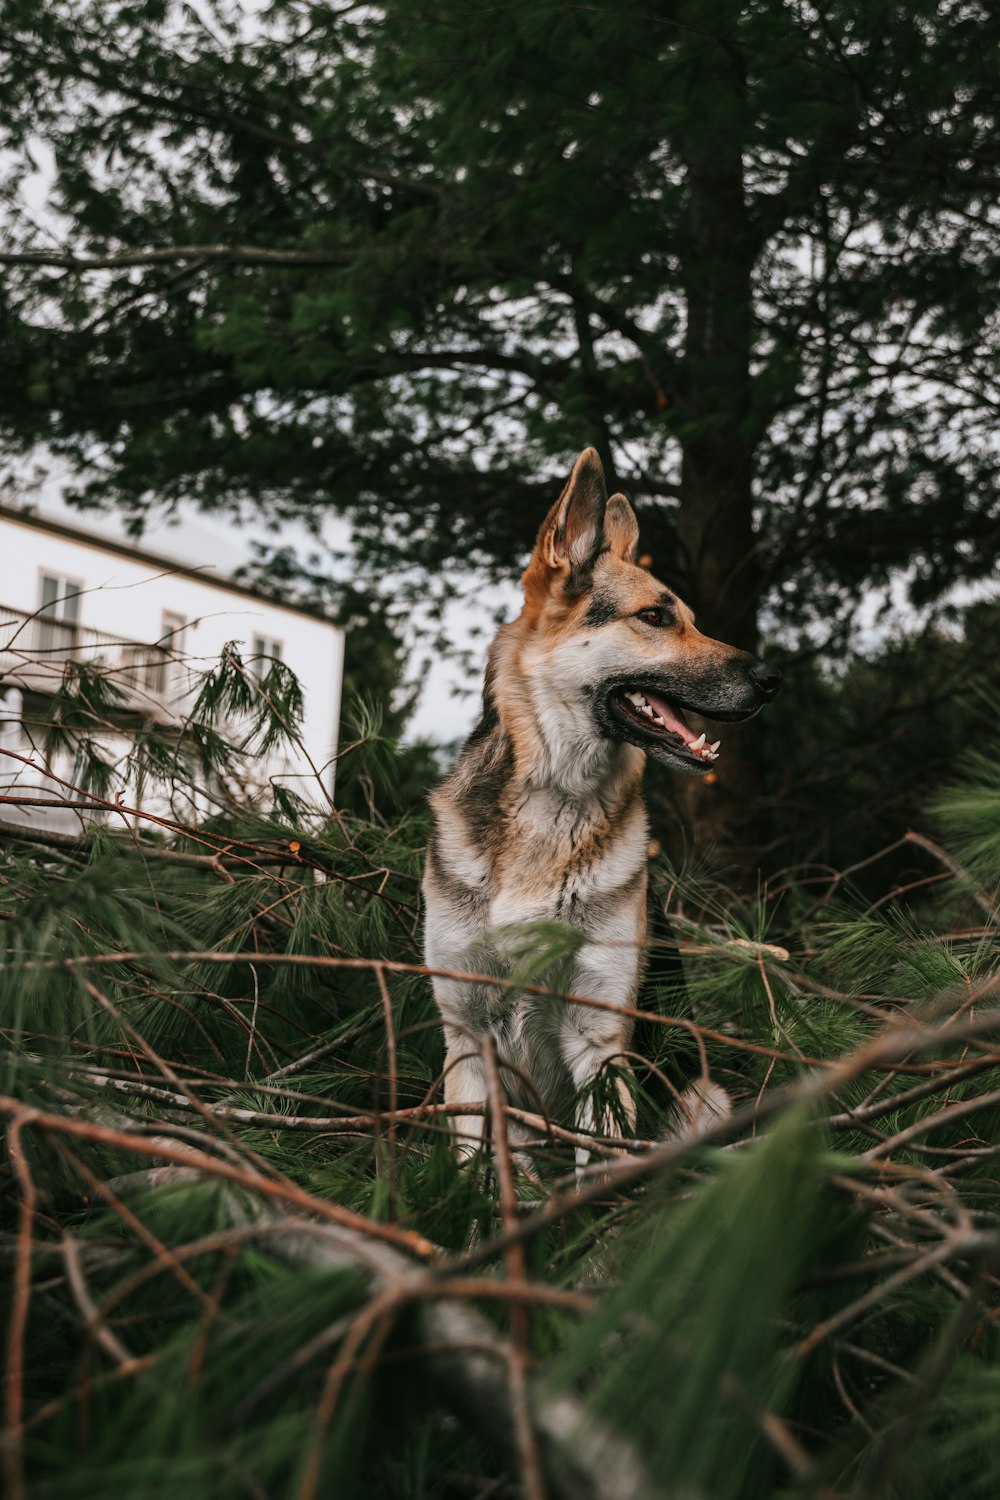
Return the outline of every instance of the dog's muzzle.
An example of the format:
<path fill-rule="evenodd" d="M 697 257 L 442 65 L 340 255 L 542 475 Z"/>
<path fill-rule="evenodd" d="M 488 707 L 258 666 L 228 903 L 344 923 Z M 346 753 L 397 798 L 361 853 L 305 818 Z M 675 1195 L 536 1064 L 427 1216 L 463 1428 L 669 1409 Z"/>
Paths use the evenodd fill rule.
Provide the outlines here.
<path fill-rule="evenodd" d="M 681 683 L 644 676 L 609 684 L 603 712 L 607 730 L 627 739 L 675 768 L 696 773 L 707 771 L 720 755 L 721 739 L 709 742 L 707 733 L 696 734 L 685 718 L 685 709 L 718 724 L 748 720 L 777 695 L 783 681 L 781 672 L 762 660 L 740 655 L 737 671 L 730 670 L 723 678 L 689 679 Z"/>

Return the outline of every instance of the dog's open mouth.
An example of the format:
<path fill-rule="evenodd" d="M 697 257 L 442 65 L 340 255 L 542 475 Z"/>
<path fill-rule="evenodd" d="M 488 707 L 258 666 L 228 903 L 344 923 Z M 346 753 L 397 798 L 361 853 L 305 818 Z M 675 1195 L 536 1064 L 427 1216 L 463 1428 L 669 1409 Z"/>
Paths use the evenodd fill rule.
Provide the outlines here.
<path fill-rule="evenodd" d="M 648 689 L 624 688 L 614 693 L 614 704 L 625 718 L 637 721 L 647 735 L 662 741 L 677 753 L 700 763 L 710 763 L 718 758 L 721 740 L 708 744 L 706 734 L 697 735 L 686 722 L 679 705 Z"/>

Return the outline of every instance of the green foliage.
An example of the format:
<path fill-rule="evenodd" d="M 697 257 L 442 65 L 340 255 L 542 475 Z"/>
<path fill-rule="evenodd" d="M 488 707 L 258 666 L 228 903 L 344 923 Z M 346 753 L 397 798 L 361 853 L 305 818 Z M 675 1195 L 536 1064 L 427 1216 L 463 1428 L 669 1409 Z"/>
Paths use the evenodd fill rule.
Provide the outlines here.
<path fill-rule="evenodd" d="M 239 750 L 263 757 L 278 744 L 292 737 L 302 717 L 303 705 L 302 693 L 297 679 L 288 666 L 279 660 L 269 660 L 266 670 L 250 671 L 242 661 L 235 643 L 229 643 L 224 650 L 219 666 L 205 674 L 192 711 L 192 718 L 199 723 L 241 724 L 245 726 Z"/>
<path fill-rule="evenodd" d="M 705 1158 L 712 1165 L 699 1192 L 687 1199 L 666 1187 L 615 1251 L 620 1286 L 570 1342 L 552 1371 L 555 1384 L 584 1381 L 593 1403 L 619 1429 L 638 1434 L 659 1475 L 667 1475 L 685 1491 L 727 1498 L 768 1492 L 781 1480 L 781 1462 L 761 1445 L 759 1420 L 762 1409 L 786 1415 L 795 1409 L 795 1393 L 803 1378 L 803 1365 L 789 1353 L 788 1308 L 803 1314 L 796 1293 L 807 1268 L 829 1254 L 837 1215 L 845 1218 L 846 1205 L 821 1201 L 824 1141 L 808 1111 L 791 1109 L 745 1161 Z M 711 1440 L 691 1441 L 694 1432 L 712 1434 Z M 615 1335 L 635 1320 L 628 1338 Z"/>
<path fill-rule="evenodd" d="M 1000 804 L 993 759 L 979 750 L 967 755 L 962 780 L 934 801 L 933 810 L 951 845 L 969 869 L 985 881 L 988 889 L 995 890 L 1000 861 Z M 995 724 L 1000 707 L 1000 699 L 995 693 L 983 691 L 980 700 L 982 716 Z"/>
<path fill-rule="evenodd" d="M 902 886 L 942 872 L 914 844 L 894 847 L 906 831 L 945 835 L 948 846 L 982 876 L 997 868 L 997 845 L 990 842 L 997 821 L 989 805 L 990 765 L 987 748 L 993 740 L 1000 702 L 1000 608 L 995 602 L 977 604 L 913 637 L 892 638 L 838 669 L 817 661 L 789 664 L 786 688 L 753 728 L 763 759 L 764 804 L 771 817 L 770 844 L 762 860 L 770 870 L 789 869 L 822 880 L 828 872 L 852 867 L 851 884 L 874 899 L 894 883 Z M 950 790 L 960 783 L 967 797 L 956 799 Z M 886 852 L 875 864 L 864 864 L 881 850 Z"/>
<path fill-rule="evenodd" d="M 859 913 L 845 883 L 819 907 L 813 889 L 743 904 L 710 882 L 660 867 L 637 1080 L 644 1146 L 593 1141 L 594 1168 L 578 1182 L 572 1141 L 540 1131 L 520 1148 L 533 1162 L 516 1219 L 505 1213 L 492 1158 L 459 1165 L 441 1112 L 441 1033 L 420 956 L 418 886 L 425 829 L 422 813 L 391 821 L 378 808 L 246 806 L 233 794 L 196 826 L 118 834 L 111 823 L 75 840 L 11 829 L 0 853 L 0 1105 L 7 1131 L 0 1210 L 8 1414 L 3 1453 L 8 1492 L 78 1500 L 94 1494 L 307 1497 L 323 1494 L 429 1500 L 523 1482 L 530 1469 L 506 1413 L 519 1351 L 529 1361 L 525 1400 L 549 1495 L 737 1500 L 990 1496 L 1000 1483 L 995 1410 L 1000 1375 L 995 1283 L 1000 1247 L 995 1157 L 1000 1110 L 995 913 L 957 859 L 994 888 L 1000 867 L 988 864 L 1000 779 L 985 759 L 974 782 L 941 795 L 938 818 L 957 833 L 946 894 Z M 537 1013 L 558 1007 L 579 933 L 547 923 L 508 935 L 515 984 L 548 986 Z M 252 679 L 231 651 L 204 685 L 201 713 L 240 719 L 239 743 L 270 735 Z M 700 1079 L 726 1087 L 734 1112 L 704 1140 L 679 1141 L 671 1095 Z M 352 748 L 358 777 L 389 774 L 393 752 L 379 738 Z M 294 724 L 295 689 L 280 674 L 262 696 L 273 719 Z M 521 1318 L 503 1292 L 513 1273 L 531 1295 Z M 509 1258 L 515 1226 L 525 1247 L 523 1274 Z"/>
<path fill-rule="evenodd" d="M 409 0 L 381 8 L 331 7 L 316 0 L 149 5 L 2 0 L 6 245 L 3 436 L 10 455 L 44 443 L 74 466 L 85 503 L 117 502 L 138 520 L 150 506 L 193 499 L 208 509 L 258 507 L 269 520 L 347 515 L 366 563 L 421 563 L 418 594 L 441 585 L 440 567 L 515 567 L 550 497 L 549 475 L 587 440 L 643 502 L 644 545 L 719 627 L 742 632 L 761 602 L 798 628 L 810 623 L 838 642 L 862 592 L 903 571 L 917 601 L 933 601 L 955 577 L 988 576 L 996 558 L 997 463 L 991 393 L 996 380 L 998 41 L 988 6 L 939 3 L 804 6 L 790 1 L 566 6 L 559 0 L 517 0 L 473 12 L 451 0 Z M 40 163 L 49 178 L 60 246 L 19 191 Z"/>

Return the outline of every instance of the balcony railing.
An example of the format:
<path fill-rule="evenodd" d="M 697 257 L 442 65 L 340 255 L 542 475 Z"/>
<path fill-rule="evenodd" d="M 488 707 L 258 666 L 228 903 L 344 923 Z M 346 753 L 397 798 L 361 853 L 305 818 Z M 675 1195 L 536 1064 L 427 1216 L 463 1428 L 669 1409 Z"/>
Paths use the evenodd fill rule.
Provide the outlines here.
<path fill-rule="evenodd" d="M 100 669 L 126 691 L 127 706 L 144 708 L 159 717 L 168 703 L 185 694 L 189 687 L 189 672 L 174 650 L 163 644 L 148 644 L 41 615 L 28 613 L 0 604 L 0 678 L 33 692 L 54 692 L 70 664 L 83 664 Z"/>

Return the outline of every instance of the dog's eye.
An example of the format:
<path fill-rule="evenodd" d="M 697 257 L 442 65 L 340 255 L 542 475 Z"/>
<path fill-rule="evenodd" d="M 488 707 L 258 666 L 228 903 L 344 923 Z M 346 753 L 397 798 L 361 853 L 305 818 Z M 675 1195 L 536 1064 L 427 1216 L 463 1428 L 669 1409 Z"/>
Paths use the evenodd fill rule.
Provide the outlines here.
<path fill-rule="evenodd" d="M 670 615 L 668 611 L 658 607 L 651 607 L 640 611 L 637 616 L 642 622 L 654 627 L 662 627 L 670 623 Z"/>

